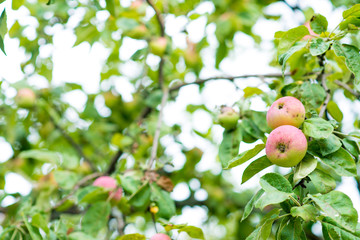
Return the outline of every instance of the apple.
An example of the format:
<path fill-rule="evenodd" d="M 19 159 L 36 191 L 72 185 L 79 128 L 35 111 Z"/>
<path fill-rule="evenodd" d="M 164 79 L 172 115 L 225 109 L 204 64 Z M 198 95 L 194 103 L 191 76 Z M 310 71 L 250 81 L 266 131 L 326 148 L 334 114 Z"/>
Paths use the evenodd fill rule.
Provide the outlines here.
<path fill-rule="evenodd" d="M 149 44 L 150 50 L 153 54 L 160 56 L 160 57 L 163 56 L 166 50 L 167 44 L 167 39 L 164 37 L 160 37 L 158 38 L 152 39 Z"/>
<path fill-rule="evenodd" d="M 137 11 L 138 14 L 142 16 L 145 16 L 146 14 L 147 5 L 144 0 L 136 0 L 132 2 L 130 6 L 130 10 Z"/>
<path fill-rule="evenodd" d="M 17 105 L 21 108 L 32 108 L 35 104 L 36 100 L 36 96 L 33 90 L 29 88 L 21 88 L 23 89 L 19 89 L 16 96 L 15 97 L 15 101 Z"/>
<path fill-rule="evenodd" d="M 196 44 L 193 43 L 188 40 L 187 39 L 187 43 L 188 45 L 184 53 L 184 58 L 186 65 L 190 66 L 191 67 L 195 67 L 200 61 L 201 63 L 201 59 L 199 55 L 196 50 Z"/>
<path fill-rule="evenodd" d="M 116 180 L 114 178 L 107 176 L 100 176 L 102 177 L 98 177 L 93 183 L 93 187 L 94 186 L 102 187 L 109 190 L 112 190 L 109 194 L 112 198 L 118 201 L 121 199 L 123 190 L 121 189 L 123 188 L 117 188 Z"/>
<path fill-rule="evenodd" d="M 271 106 L 267 113 L 266 119 L 268 124 L 270 128 L 274 129 L 280 126 L 285 125 L 291 125 L 299 128 L 305 119 L 305 109 L 303 104 L 297 99 L 295 97 L 287 96 L 288 97 L 283 97 L 275 101 Z"/>
<path fill-rule="evenodd" d="M 233 108 L 225 106 L 222 106 L 220 112 L 220 113 L 218 116 L 218 120 L 219 124 L 227 130 L 229 130 L 234 129 L 237 125 L 238 121 L 240 117 L 239 115 Z"/>
<path fill-rule="evenodd" d="M 289 125 L 284 125 L 277 128 L 270 133 L 267 140 L 265 149 L 266 151 L 266 155 L 271 162 L 276 165 L 283 167 L 291 167 L 295 166 L 302 160 L 306 153 L 307 149 L 307 140 L 305 136 L 301 130 L 293 126 Z"/>
<path fill-rule="evenodd" d="M 143 39 L 150 34 L 147 28 L 144 24 L 140 24 L 142 25 L 139 25 L 127 32 L 127 36 L 128 36 L 134 39 Z"/>
<path fill-rule="evenodd" d="M 154 235 L 149 239 L 152 240 L 171 240 L 171 238 L 167 235 L 162 233 L 158 233 Z"/>

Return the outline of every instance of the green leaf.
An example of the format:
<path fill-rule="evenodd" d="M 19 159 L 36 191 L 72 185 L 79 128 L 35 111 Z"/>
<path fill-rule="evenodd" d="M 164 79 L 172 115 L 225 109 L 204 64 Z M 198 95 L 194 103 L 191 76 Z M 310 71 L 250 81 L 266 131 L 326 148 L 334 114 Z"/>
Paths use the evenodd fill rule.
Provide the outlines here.
<path fill-rule="evenodd" d="M 302 227 L 301 220 L 300 218 L 290 218 L 288 222 L 284 225 L 282 230 L 279 234 L 279 240 L 305 240 L 307 239 Z"/>
<path fill-rule="evenodd" d="M 4 9 L 0 17 L 0 48 L 6 56 L 6 54 L 4 46 L 4 39 L 5 35 L 7 32 L 8 31 L 7 26 L 7 17 L 5 9 Z"/>
<path fill-rule="evenodd" d="M 241 221 L 245 220 L 250 214 L 252 211 L 254 207 L 255 202 L 263 195 L 264 191 L 265 190 L 261 189 L 254 195 L 253 195 L 249 202 L 248 201 L 244 209 L 244 210 L 241 220 Z"/>
<path fill-rule="evenodd" d="M 191 238 L 200 239 L 205 239 L 204 236 L 202 229 L 197 227 L 191 226 L 184 226 L 186 227 L 182 227 L 178 232 L 180 233 L 181 232 L 186 232 Z"/>
<path fill-rule="evenodd" d="M 96 41 L 98 40 L 100 35 L 101 35 L 95 26 L 91 24 L 87 24 L 89 25 L 81 26 L 80 26 L 75 29 L 75 33 L 77 38 L 75 44 L 74 42 L 74 46 L 76 46 L 84 42 L 88 42 L 91 45 Z"/>
<path fill-rule="evenodd" d="M 292 47 L 287 51 L 279 55 L 278 60 L 279 64 L 282 65 L 282 70 L 283 74 L 285 72 L 287 60 L 295 53 L 301 50 L 305 47 L 307 43 L 305 42 L 301 42 Z"/>
<path fill-rule="evenodd" d="M 24 214 L 22 212 L 23 220 L 27 229 L 32 240 L 42 240 L 41 233 L 40 235 L 39 229 L 30 224 Z"/>
<path fill-rule="evenodd" d="M 235 157 L 238 155 L 239 151 L 239 146 L 242 139 L 242 135 L 241 130 L 238 126 L 234 131 L 224 131 L 223 135 L 223 139 L 219 147 L 219 158 L 221 162 L 223 168 L 225 168 L 229 166 L 229 162 Z"/>
<path fill-rule="evenodd" d="M 225 42 L 220 42 L 219 46 L 216 51 L 215 66 L 217 68 L 219 68 L 219 66 L 222 60 L 226 57 L 228 53 L 228 49 Z"/>
<path fill-rule="evenodd" d="M 333 169 L 334 169 L 335 172 L 341 176 L 356 176 L 357 171 L 355 162 L 351 156 L 347 151 L 342 148 L 339 149 L 339 150 L 333 153 L 321 158 L 322 162 L 324 163 Z"/>
<path fill-rule="evenodd" d="M 324 39 L 320 38 L 314 38 L 316 39 L 312 39 L 310 45 L 310 51 L 311 55 L 316 56 L 320 55 L 326 52 L 329 48 L 331 44 L 331 42 L 325 42 Z"/>
<path fill-rule="evenodd" d="M 110 214 L 111 208 L 110 202 L 106 202 L 102 201 L 103 202 L 97 202 L 91 205 L 91 206 L 86 212 L 81 222 L 81 229 L 86 233 L 94 237 L 96 237 L 101 229 L 106 227 L 107 225 L 107 221 Z"/>
<path fill-rule="evenodd" d="M 346 149 L 347 150 L 354 156 L 357 161 L 358 161 L 360 153 L 360 151 L 359 144 L 355 141 L 345 138 L 346 139 L 342 139 L 342 142 L 344 146 Z"/>
<path fill-rule="evenodd" d="M 240 127 L 253 137 L 257 139 L 262 139 L 264 138 L 264 134 L 256 125 L 251 119 L 243 119 L 240 125 Z"/>
<path fill-rule="evenodd" d="M 23 4 L 24 6 L 25 1 L 26 0 L 13 0 L 12 3 L 12 9 L 14 10 L 18 10 Z"/>
<path fill-rule="evenodd" d="M 98 201 L 103 201 L 107 199 L 109 195 L 109 192 L 105 189 L 100 187 L 92 186 L 88 186 L 84 188 L 81 188 L 77 193 L 77 198 L 80 203 L 92 203 Z"/>
<path fill-rule="evenodd" d="M 315 169 L 309 176 L 317 191 L 324 194 L 329 192 L 335 189 L 336 185 L 336 182 L 334 178 L 326 173 L 318 169 Z"/>
<path fill-rule="evenodd" d="M 353 28 L 353 26 L 360 27 L 360 19 L 358 17 L 352 16 L 350 17 L 349 17 L 340 23 L 339 28 L 341 30 L 352 30 Z"/>
<path fill-rule="evenodd" d="M 300 40 L 305 36 L 309 34 L 309 32 L 306 26 L 302 25 L 300 26 L 289 30 L 283 34 L 279 41 L 278 50 L 278 56 L 288 51 L 296 42 Z"/>
<path fill-rule="evenodd" d="M 273 222 L 279 218 L 280 210 L 281 209 L 274 209 L 272 210 L 264 216 L 256 228 L 246 239 L 247 240 L 268 240 L 271 233 Z"/>
<path fill-rule="evenodd" d="M 39 161 L 51 163 L 60 164 L 61 162 L 61 157 L 60 153 L 46 150 L 35 149 L 33 150 L 22 151 L 19 156 L 19 157 L 24 158 L 30 158 L 35 159 Z"/>
<path fill-rule="evenodd" d="M 324 101 L 326 97 L 326 93 L 324 89 L 318 84 L 313 84 L 309 82 L 306 82 L 301 85 L 299 93 L 300 93 L 302 102 L 303 102 L 307 105 L 308 105 L 312 108 L 317 108 L 321 106 L 321 105 Z"/>
<path fill-rule="evenodd" d="M 357 4 L 353 6 L 349 9 L 344 11 L 342 15 L 344 19 L 345 19 L 351 16 L 359 17 L 360 15 L 360 4 Z"/>
<path fill-rule="evenodd" d="M 74 232 L 70 233 L 68 237 L 69 237 L 69 240 L 96 240 L 96 238 L 94 238 L 91 236 L 82 232 Z"/>
<path fill-rule="evenodd" d="M 327 106 L 327 110 L 330 114 L 337 122 L 341 122 L 343 119 L 343 114 L 337 104 L 333 101 L 329 101 L 328 105 Z"/>
<path fill-rule="evenodd" d="M 328 26 L 328 22 L 326 18 L 320 14 L 315 14 L 310 20 L 310 24 L 311 28 L 315 33 L 320 34 L 324 32 L 326 32 Z"/>
<path fill-rule="evenodd" d="M 56 181 L 61 188 L 68 190 L 72 189 L 76 184 L 78 182 L 79 178 L 78 174 L 74 173 L 75 172 L 67 171 L 58 170 L 54 171 L 54 176 Z"/>
<path fill-rule="evenodd" d="M 307 154 L 301 162 L 296 166 L 294 176 L 293 181 L 296 182 L 304 178 L 314 171 L 317 165 L 317 160 L 312 156 L 308 154 Z"/>
<path fill-rule="evenodd" d="M 281 175 L 277 173 L 268 173 L 261 177 L 260 182 L 261 187 L 266 191 L 264 192 L 271 192 L 278 191 L 286 193 L 293 193 L 291 184 L 290 183 L 286 178 Z"/>
<path fill-rule="evenodd" d="M 316 217 L 318 213 L 318 211 L 315 206 L 308 204 L 306 204 L 299 207 L 296 206 L 291 208 L 291 215 L 294 217 L 301 217 L 304 221 L 309 222 L 307 221 L 312 221 L 317 222 Z"/>
<path fill-rule="evenodd" d="M 356 46 L 346 44 L 342 44 L 338 41 L 334 41 L 332 47 L 336 55 L 340 57 L 345 57 L 345 63 L 348 68 L 355 76 L 354 84 L 356 89 L 359 91 L 360 89 L 360 55 L 359 50 Z"/>
<path fill-rule="evenodd" d="M 151 201 L 156 202 L 158 207 L 159 207 L 159 211 L 157 214 L 157 216 L 167 219 L 168 219 L 175 215 L 176 213 L 176 209 L 174 200 L 170 197 L 170 194 L 166 191 L 162 190 L 159 186 L 154 183 L 152 184 L 151 185 Z"/>
<path fill-rule="evenodd" d="M 106 0 L 106 8 L 112 16 L 116 17 L 116 13 L 115 8 L 116 10 L 115 5 L 115 1 L 113 0 Z"/>
<path fill-rule="evenodd" d="M 252 149 L 246 151 L 242 153 L 238 156 L 229 161 L 225 167 L 223 168 L 225 169 L 229 169 L 237 166 L 242 164 L 256 156 L 257 154 L 265 148 L 265 144 L 258 144 Z"/>
<path fill-rule="evenodd" d="M 264 195 L 256 201 L 255 206 L 256 208 L 263 209 L 267 206 L 269 205 L 276 204 L 280 203 L 288 199 L 291 194 L 277 191 L 273 191 L 275 192 L 266 192 L 265 195 Z"/>
<path fill-rule="evenodd" d="M 123 187 L 124 191 L 130 194 L 134 194 L 140 187 L 141 185 L 141 181 L 139 180 L 137 180 L 130 176 L 126 176 L 120 175 L 121 185 Z"/>
<path fill-rule="evenodd" d="M 323 195 L 309 195 L 310 198 L 314 200 L 314 201 L 322 210 L 325 214 L 327 216 L 334 220 L 337 223 L 346 229 L 352 232 L 356 230 L 358 215 L 356 210 L 353 206 L 351 199 L 345 194 L 341 192 L 337 191 L 332 191 L 328 193 Z"/>
<path fill-rule="evenodd" d="M 327 217 L 326 217 L 321 221 L 322 225 L 323 233 L 326 233 L 328 238 L 328 239 L 335 240 L 360 240 L 360 237 L 359 224 L 358 224 L 356 233 L 350 232 L 344 229 L 331 219 Z"/>
<path fill-rule="evenodd" d="M 264 92 L 260 89 L 256 87 L 247 87 L 243 90 L 244 92 L 244 98 L 248 98 L 254 95 L 259 95 L 263 93 Z"/>
<path fill-rule="evenodd" d="M 281 175 L 277 173 L 268 173 L 261 177 L 260 182 L 261 187 L 263 188 L 266 193 L 266 194 L 261 197 L 255 204 L 255 207 L 262 209 L 267 206 L 271 204 L 275 204 L 280 203 L 288 199 L 290 195 L 292 195 L 293 194 L 292 187 L 288 180 Z"/>
<path fill-rule="evenodd" d="M 266 168 L 274 164 L 270 162 L 266 156 L 263 156 L 250 163 L 248 166 L 244 171 L 242 177 L 242 184 L 249 180 L 251 178 L 256 174 Z"/>
<path fill-rule="evenodd" d="M 335 152 L 339 150 L 342 144 L 341 143 L 338 137 L 337 137 L 333 134 L 332 134 L 327 138 L 323 139 L 313 140 L 309 142 L 309 146 L 308 148 L 309 152 L 314 153 L 316 155 L 320 154 L 321 156 L 325 156 Z"/>
<path fill-rule="evenodd" d="M 46 219 L 39 213 L 36 214 L 32 216 L 31 224 L 36 227 L 41 229 L 44 230 L 45 233 L 49 234 L 49 229 L 47 225 L 48 224 Z"/>
<path fill-rule="evenodd" d="M 116 240 L 146 240 L 146 237 L 143 235 L 136 233 L 134 234 L 127 234 L 117 238 Z"/>
<path fill-rule="evenodd" d="M 267 112 L 263 112 L 251 111 L 251 118 L 255 124 L 259 129 L 261 131 L 265 133 L 269 133 L 273 130 L 268 126 L 266 119 L 266 116 Z"/>
<path fill-rule="evenodd" d="M 303 131 L 305 135 L 316 139 L 323 139 L 329 137 L 331 133 L 332 133 L 334 129 L 332 125 L 327 121 L 321 118 L 312 118 L 305 120 L 303 124 Z"/>
<path fill-rule="evenodd" d="M 151 190 L 149 185 L 150 184 L 146 182 L 129 198 L 129 204 L 130 204 L 136 208 L 143 209 L 144 209 L 148 206 L 150 202 Z"/>

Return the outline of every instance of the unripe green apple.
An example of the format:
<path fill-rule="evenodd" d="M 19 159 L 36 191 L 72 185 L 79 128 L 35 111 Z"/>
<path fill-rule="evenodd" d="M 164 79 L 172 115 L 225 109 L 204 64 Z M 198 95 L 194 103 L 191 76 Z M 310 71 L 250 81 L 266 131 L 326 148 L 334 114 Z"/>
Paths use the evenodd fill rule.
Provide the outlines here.
<path fill-rule="evenodd" d="M 136 0 L 132 2 L 130 6 L 130 10 L 138 11 L 137 12 L 137 13 L 143 16 L 145 16 L 146 12 L 147 5 L 144 0 Z"/>
<path fill-rule="evenodd" d="M 149 239 L 152 240 L 171 240 L 171 238 L 167 235 L 162 233 L 158 233 L 154 235 Z"/>
<path fill-rule="evenodd" d="M 235 128 L 236 127 L 240 116 L 239 115 L 233 108 L 229 107 L 223 106 L 220 111 L 222 112 L 218 115 L 218 120 L 219 124 L 227 130 L 230 130 Z"/>
<path fill-rule="evenodd" d="M 150 50 L 153 54 L 160 56 L 160 57 L 163 56 L 166 50 L 167 44 L 167 39 L 164 37 L 158 37 L 160 38 L 152 39 L 149 44 Z"/>
<path fill-rule="evenodd" d="M 33 90 L 29 88 L 21 88 L 23 89 L 19 89 L 16 96 L 15 97 L 15 101 L 19 108 L 32 108 L 35 104 L 36 100 L 36 96 Z"/>
<path fill-rule="evenodd" d="M 283 97 L 277 100 L 273 103 L 268 111 L 266 116 L 267 122 L 270 128 L 274 129 L 280 126 L 285 125 L 291 125 L 299 128 L 305 119 L 305 109 L 303 104 L 297 99 L 288 95 L 287 97 Z"/>
<path fill-rule="evenodd" d="M 98 178 L 93 182 L 93 186 L 103 187 L 104 188 L 110 190 L 112 190 L 109 194 L 111 197 L 117 201 L 118 201 L 121 199 L 123 190 L 122 189 L 121 187 L 117 189 L 117 187 L 116 180 L 111 177 L 107 176 L 102 176 Z"/>
<path fill-rule="evenodd" d="M 306 153 L 307 149 L 307 140 L 305 136 L 301 130 L 293 126 L 289 125 L 284 125 L 277 128 L 270 133 L 267 140 L 265 148 L 267 157 L 270 161 L 276 165 L 283 167 L 291 167 L 295 166 L 302 160 Z"/>
<path fill-rule="evenodd" d="M 193 67 L 197 65 L 201 60 L 201 59 L 197 51 L 196 50 L 196 45 L 188 40 L 187 41 L 188 46 L 184 53 L 184 59 L 187 66 Z"/>
<path fill-rule="evenodd" d="M 143 39 L 150 34 L 149 33 L 149 32 L 146 26 L 142 24 L 140 25 L 139 25 L 132 29 L 128 32 L 127 31 L 127 36 L 128 36 L 135 39 Z"/>

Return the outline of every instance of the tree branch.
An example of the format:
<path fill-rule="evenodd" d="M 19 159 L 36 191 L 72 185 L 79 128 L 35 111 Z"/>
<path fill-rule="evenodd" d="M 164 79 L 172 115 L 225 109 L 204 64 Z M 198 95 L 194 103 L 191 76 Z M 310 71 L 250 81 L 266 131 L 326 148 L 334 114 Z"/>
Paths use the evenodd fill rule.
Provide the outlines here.
<path fill-rule="evenodd" d="M 274 73 L 272 74 L 250 74 L 234 76 L 221 76 L 211 77 L 203 79 L 198 79 L 193 82 L 187 83 L 182 83 L 172 87 L 169 90 L 170 92 L 178 90 L 183 87 L 186 86 L 194 84 L 199 85 L 204 83 L 208 81 L 215 80 L 225 80 L 234 81 L 235 79 L 246 78 L 254 77 L 261 78 L 270 78 L 290 76 L 292 75 L 291 73 L 287 73 L 283 75 L 284 74 L 278 73 Z"/>
<path fill-rule="evenodd" d="M 152 7 L 155 12 L 156 17 L 160 27 L 160 30 L 161 36 L 165 36 L 165 23 L 160 11 L 157 8 L 154 3 L 150 0 L 146 0 L 147 3 Z"/>
<path fill-rule="evenodd" d="M 110 164 L 108 168 L 105 172 L 105 174 L 109 175 L 114 172 L 115 172 L 116 168 L 116 165 L 118 160 L 121 156 L 123 153 L 123 151 L 122 150 L 118 150 L 118 151 L 111 160 Z"/>
<path fill-rule="evenodd" d="M 73 147 L 80 157 L 82 157 L 90 166 L 92 171 L 96 171 L 96 168 L 92 162 L 87 158 L 79 144 L 77 144 L 73 138 L 57 123 L 53 117 L 49 114 L 49 118 L 50 120 L 57 130 L 59 130 L 62 135 L 72 147 Z"/>
<path fill-rule="evenodd" d="M 96 173 L 95 173 L 88 175 L 83 178 L 74 186 L 72 190 L 67 196 L 63 198 L 52 207 L 52 209 L 55 209 L 59 207 L 63 204 L 75 194 L 77 190 L 87 182 L 97 177 L 104 175 L 103 173 L 98 172 Z"/>
<path fill-rule="evenodd" d="M 169 91 L 166 87 L 164 90 L 163 88 L 163 94 L 161 102 L 159 114 L 156 128 L 153 141 L 151 155 L 148 166 L 148 169 L 152 169 L 151 168 L 156 158 L 159 140 L 160 136 L 160 132 L 162 123 L 163 113 L 166 102 L 168 98 Z"/>
<path fill-rule="evenodd" d="M 317 81 L 321 83 L 321 85 L 324 89 L 326 93 L 326 97 L 324 102 L 321 107 L 319 113 L 319 117 L 323 117 L 325 113 L 326 109 L 327 106 L 331 98 L 330 90 L 327 86 L 326 82 L 325 67 L 325 54 L 321 54 L 323 55 L 318 56 L 319 60 L 319 64 L 322 69 L 320 73 L 317 78 Z"/>
<path fill-rule="evenodd" d="M 346 84 L 338 80 L 335 80 L 334 83 L 346 90 L 348 91 L 358 99 L 360 98 L 360 93 L 354 90 Z"/>

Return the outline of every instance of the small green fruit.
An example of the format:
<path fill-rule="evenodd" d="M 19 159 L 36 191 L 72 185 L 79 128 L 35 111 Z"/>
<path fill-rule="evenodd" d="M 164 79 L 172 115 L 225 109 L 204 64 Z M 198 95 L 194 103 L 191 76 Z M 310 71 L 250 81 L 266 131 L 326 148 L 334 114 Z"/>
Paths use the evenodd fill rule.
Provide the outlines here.
<path fill-rule="evenodd" d="M 153 54 L 160 56 L 160 57 L 163 56 L 166 50 L 167 44 L 167 39 L 164 37 L 161 37 L 151 40 L 149 44 L 150 50 Z"/>
<path fill-rule="evenodd" d="M 18 90 L 17 94 L 15 97 L 15 101 L 19 108 L 30 108 L 34 107 L 36 100 L 36 96 L 33 90 L 29 88 L 23 88 L 19 90 Z"/>
<path fill-rule="evenodd" d="M 149 33 L 149 32 L 145 25 L 139 25 L 129 31 L 128 33 L 127 31 L 127 36 L 128 36 L 134 39 L 143 39 L 150 34 Z"/>
<path fill-rule="evenodd" d="M 240 116 L 239 115 L 235 110 L 230 107 L 223 106 L 221 109 L 221 113 L 218 116 L 218 120 L 219 124 L 227 130 L 230 130 L 236 128 L 238 121 Z"/>

